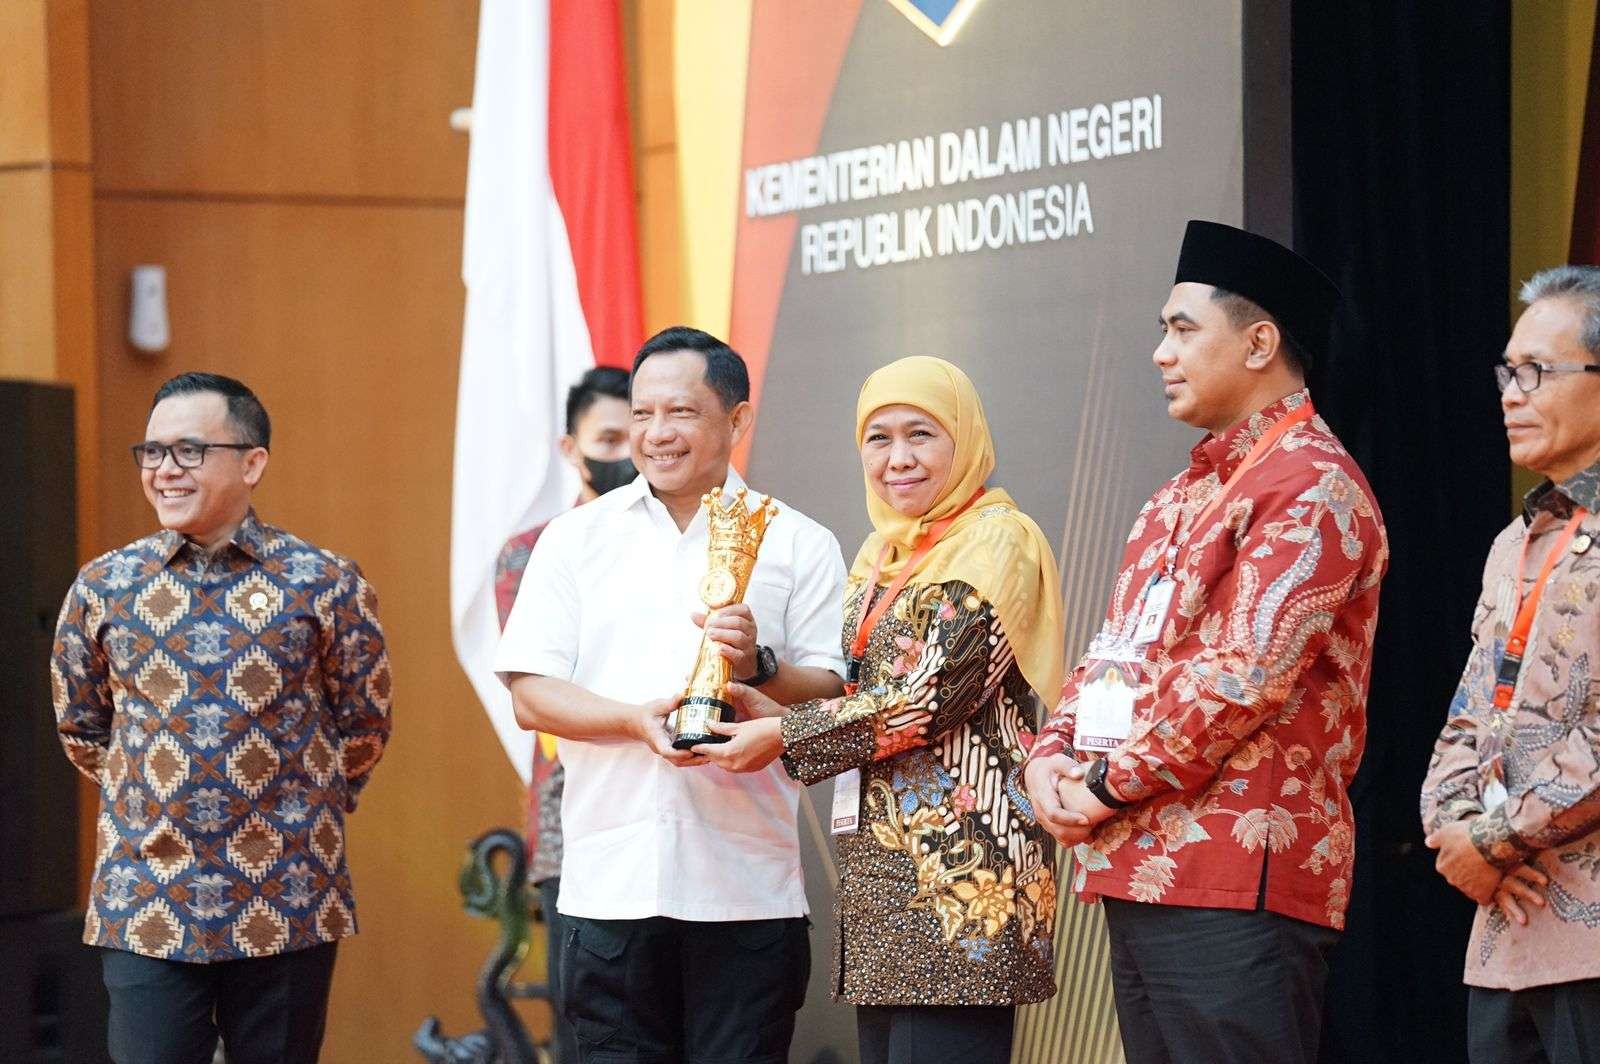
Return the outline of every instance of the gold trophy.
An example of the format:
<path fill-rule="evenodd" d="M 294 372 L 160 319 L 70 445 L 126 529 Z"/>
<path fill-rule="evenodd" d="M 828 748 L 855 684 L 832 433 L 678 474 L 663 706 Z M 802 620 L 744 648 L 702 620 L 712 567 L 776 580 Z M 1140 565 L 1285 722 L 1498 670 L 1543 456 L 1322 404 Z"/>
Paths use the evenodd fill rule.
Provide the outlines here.
<path fill-rule="evenodd" d="M 726 506 L 721 503 L 722 487 L 703 496 L 708 528 L 708 567 L 698 589 L 709 619 L 710 612 L 743 600 L 767 526 L 779 510 L 766 495 L 752 511 L 746 503 L 747 489 L 739 488 Z M 672 744 L 675 749 L 687 749 L 695 745 L 726 742 L 728 737 L 710 731 L 709 721 L 730 722 L 735 708 L 727 701 L 725 688 L 731 677 L 731 664 L 715 644 L 703 633 L 693 671 L 677 710 Z"/>

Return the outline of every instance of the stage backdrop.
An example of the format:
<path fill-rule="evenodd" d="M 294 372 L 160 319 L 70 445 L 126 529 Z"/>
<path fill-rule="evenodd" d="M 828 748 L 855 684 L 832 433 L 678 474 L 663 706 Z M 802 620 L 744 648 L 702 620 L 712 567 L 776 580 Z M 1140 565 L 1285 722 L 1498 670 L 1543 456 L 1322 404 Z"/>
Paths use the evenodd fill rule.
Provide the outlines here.
<path fill-rule="evenodd" d="M 749 481 L 834 528 L 849 560 L 868 530 L 860 469 L 852 439 L 855 395 L 870 370 L 906 354 L 936 354 L 970 373 L 985 400 L 1000 460 L 996 477 L 1051 536 L 1061 560 L 1069 658 L 1076 658 L 1095 629 L 1127 528 L 1146 495 L 1184 463 L 1196 433 L 1168 420 L 1151 355 L 1185 220 L 1196 216 L 1239 225 L 1245 216 L 1247 122 L 1242 56 L 1246 20 L 1240 3 L 1136 0 L 895 0 L 756 0 L 752 18 L 732 314 L 732 343 L 751 363 L 760 411 L 748 462 Z M 1059 996 L 1021 1014 L 1016 1060 L 1120 1060 L 1099 912 L 1063 896 L 1058 943 Z M 851 1011 L 828 1004 L 833 867 L 824 824 L 832 787 L 812 787 L 807 876 L 816 925 L 813 982 L 793 1059 L 856 1059 Z"/>

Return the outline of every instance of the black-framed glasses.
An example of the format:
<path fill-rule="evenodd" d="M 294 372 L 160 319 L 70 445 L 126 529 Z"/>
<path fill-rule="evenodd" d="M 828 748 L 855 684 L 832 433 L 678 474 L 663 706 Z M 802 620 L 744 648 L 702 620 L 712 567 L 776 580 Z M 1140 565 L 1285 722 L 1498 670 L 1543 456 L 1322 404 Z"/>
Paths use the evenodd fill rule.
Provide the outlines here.
<path fill-rule="evenodd" d="M 1549 364 L 1530 361 L 1516 364 L 1501 362 L 1494 367 L 1498 391 L 1502 394 L 1513 379 L 1524 394 L 1533 392 L 1539 387 L 1543 374 L 1579 373 L 1584 372 L 1600 372 L 1600 365 L 1590 364 Z"/>
<path fill-rule="evenodd" d="M 141 469 L 157 469 L 162 465 L 167 455 L 171 454 L 177 466 L 187 469 L 198 468 L 203 464 L 207 451 L 211 449 L 225 449 L 243 451 L 255 450 L 258 445 L 243 443 L 213 443 L 189 440 L 181 440 L 170 445 L 152 441 L 144 441 L 133 445 L 130 449 L 137 464 Z"/>

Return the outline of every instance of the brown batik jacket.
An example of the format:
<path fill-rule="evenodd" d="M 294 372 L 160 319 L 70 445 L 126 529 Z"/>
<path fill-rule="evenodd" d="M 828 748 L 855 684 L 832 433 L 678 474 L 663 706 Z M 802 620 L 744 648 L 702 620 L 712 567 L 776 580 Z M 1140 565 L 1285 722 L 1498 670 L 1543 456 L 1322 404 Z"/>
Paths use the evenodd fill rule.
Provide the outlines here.
<path fill-rule="evenodd" d="M 969 585 L 953 581 L 930 585 L 907 584 L 870 635 L 856 694 L 798 705 L 783 719 L 784 763 L 793 777 L 808 785 L 857 767 L 862 770 L 859 831 L 837 837 L 839 868 L 833 994 L 852 1003 L 874 1005 L 1009 1005 L 1036 1002 L 1054 995 L 1053 938 L 1057 899 L 1054 844 L 1036 822 L 1021 785 L 1021 766 L 1040 706 L 1021 673 L 997 614 Z M 853 637 L 865 581 L 856 581 L 847 595 L 845 633 Z"/>

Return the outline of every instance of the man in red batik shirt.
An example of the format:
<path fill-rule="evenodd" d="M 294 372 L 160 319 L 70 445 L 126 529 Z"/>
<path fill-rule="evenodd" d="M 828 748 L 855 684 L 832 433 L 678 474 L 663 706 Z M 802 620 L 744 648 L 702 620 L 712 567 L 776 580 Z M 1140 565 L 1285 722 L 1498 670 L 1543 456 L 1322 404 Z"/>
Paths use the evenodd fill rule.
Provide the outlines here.
<path fill-rule="evenodd" d="M 1102 628 L 1064 686 L 1062 699 L 1031 750 L 1024 781 L 1042 824 L 1075 851 L 1077 891 L 1105 901 L 1116 1003 L 1128 1064 L 1295 1063 L 1316 1061 L 1328 956 L 1342 928 L 1351 887 L 1354 825 L 1347 791 L 1362 755 L 1371 651 L 1388 551 L 1382 520 L 1362 472 L 1312 408 L 1303 368 L 1325 349 L 1339 292 L 1315 266 L 1270 240 L 1215 223 L 1193 221 L 1187 229 L 1172 292 L 1159 317 L 1164 336 L 1154 355 L 1172 417 L 1209 433 L 1191 452 L 1189 465 L 1147 501 L 1133 526 Z"/>
<path fill-rule="evenodd" d="M 565 433 L 557 443 L 562 456 L 578 471 L 582 484 L 578 500 L 580 505 L 632 480 L 638 474 L 629 456 L 630 409 L 627 371 L 611 367 L 597 367 L 589 371 L 567 392 Z M 556 907 L 562 856 L 561 801 L 565 774 L 556 756 L 554 736 L 538 735 L 535 743 L 528 803 L 528 882 L 538 889 L 548 932 L 547 981 L 553 1001 L 558 1001 L 561 980 L 560 957 L 564 923 Z M 533 550 L 546 524 L 540 524 L 507 540 L 498 557 L 493 581 L 500 626 L 505 626 Z M 553 1011 L 558 1062 L 569 1064 L 578 1060 L 573 1035 L 559 1008 Z"/>

